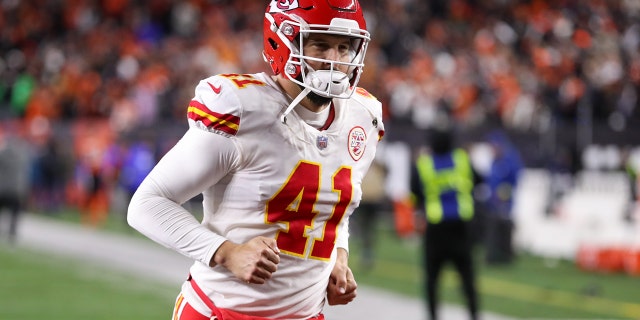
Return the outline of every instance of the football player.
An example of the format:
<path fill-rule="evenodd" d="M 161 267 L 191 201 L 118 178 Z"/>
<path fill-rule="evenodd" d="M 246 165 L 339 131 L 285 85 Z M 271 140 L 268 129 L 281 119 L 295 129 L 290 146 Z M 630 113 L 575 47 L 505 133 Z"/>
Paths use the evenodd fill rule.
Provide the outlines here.
<path fill-rule="evenodd" d="M 187 111 L 189 128 L 182 138 L 159 162 L 135 192 L 128 209 L 129 224 L 150 238 L 195 260 L 176 300 L 173 318 L 182 320 L 211 319 L 323 319 L 323 305 L 347 304 L 355 298 L 357 285 L 348 264 L 348 220 L 361 198 L 361 182 L 373 159 L 378 142 L 384 133 L 381 103 L 365 90 L 357 87 L 370 37 L 358 0 L 272 0 L 268 6 L 264 18 L 264 57 L 274 74 L 221 74 L 204 79 L 197 86 Z M 204 218 L 200 222 L 180 205 L 202 192 Z"/>

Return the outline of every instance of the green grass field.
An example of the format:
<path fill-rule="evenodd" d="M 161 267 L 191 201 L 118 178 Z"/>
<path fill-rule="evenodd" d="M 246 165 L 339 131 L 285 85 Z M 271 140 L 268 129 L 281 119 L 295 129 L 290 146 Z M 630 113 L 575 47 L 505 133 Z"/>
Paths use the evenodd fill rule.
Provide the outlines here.
<path fill-rule="evenodd" d="M 518 259 L 510 266 L 489 266 L 484 264 L 478 251 L 477 264 L 481 309 L 518 318 L 573 319 L 640 319 L 640 277 L 634 277 L 624 274 L 605 274 L 582 272 L 570 261 L 550 261 L 525 254 L 519 254 Z M 422 297 L 423 283 L 420 245 L 396 239 L 391 230 L 379 230 L 376 265 L 372 270 L 365 271 L 357 263 L 359 259 L 357 241 L 351 241 L 354 245 L 351 261 L 358 282 L 399 292 L 412 296 Z M 463 303 L 457 275 L 450 266 L 443 276 L 441 290 L 443 300 L 458 304 Z"/>
<path fill-rule="evenodd" d="M 81 263 L 48 254 L 12 249 L 4 245 L 0 245 L 0 319 L 13 320 L 61 320 L 65 319 L 72 320 L 88 319 L 97 320 L 132 319 L 144 320 L 169 319 L 176 293 L 176 288 L 169 288 L 156 283 L 148 282 L 85 263 Z"/>
<path fill-rule="evenodd" d="M 16 320 L 47 319 L 168 319 L 177 289 L 146 281 L 88 264 L 46 254 L 11 249 L 4 245 L 0 245 L 0 319 Z M 485 266 L 478 258 L 479 287 L 482 310 L 489 311 L 517 318 L 572 319 L 640 319 L 640 277 L 633 277 L 622 274 L 602 274 L 581 272 L 572 263 L 565 261 L 556 261 L 552 263 L 536 257 L 521 254 L 513 265 L 500 267 Z M 358 283 L 386 289 L 414 297 L 422 297 L 422 275 L 420 245 L 397 239 L 391 230 L 380 228 L 378 237 L 375 267 L 367 271 L 359 267 L 359 250 L 357 237 L 352 240 L 351 263 Z M 444 300 L 458 304 L 462 302 L 458 287 L 457 275 L 448 269 L 444 276 L 441 291 Z M 118 220 L 109 222 L 105 227 L 128 236 L 138 236 Z M 78 222 L 72 215 L 62 217 L 71 223 Z"/>

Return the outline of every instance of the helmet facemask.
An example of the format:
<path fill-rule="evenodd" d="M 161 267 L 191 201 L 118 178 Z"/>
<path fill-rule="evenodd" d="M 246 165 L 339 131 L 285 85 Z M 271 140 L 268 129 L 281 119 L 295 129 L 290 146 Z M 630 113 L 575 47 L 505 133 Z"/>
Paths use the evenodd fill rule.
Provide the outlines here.
<path fill-rule="evenodd" d="M 351 21 L 337 18 L 333 19 L 332 25 L 310 25 L 292 14 L 291 19 L 283 24 L 284 29 L 289 29 L 299 30 L 297 40 L 290 42 L 290 53 L 283 72 L 290 80 L 302 87 L 322 97 L 331 98 L 349 98 L 353 93 L 358 82 L 364 66 L 364 56 L 370 39 L 368 32 L 352 27 Z M 350 41 L 349 61 L 336 61 L 309 56 L 304 51 L 305 43 L 312 34 L 323 34 L 348 37 Z M 315 70 L 310 66 L 310 62 L 316 62 L 328 65 L 328 69 Z"/>

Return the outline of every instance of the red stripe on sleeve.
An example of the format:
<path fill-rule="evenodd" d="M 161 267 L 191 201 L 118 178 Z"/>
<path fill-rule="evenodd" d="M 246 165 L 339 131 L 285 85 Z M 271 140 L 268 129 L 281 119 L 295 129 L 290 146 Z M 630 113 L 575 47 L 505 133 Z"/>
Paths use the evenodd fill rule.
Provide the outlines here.
<path fill-rule="evenodd" d="M 207 127 L 215 130 L 219 130 L 232 135 L 236 135 L 239 128 L 240 118 L 231 114 L 223 114 L 212 111 L 198 101 L 192 100 L 189 105 L 188 112 L 188 118 L 197 121 L 201 122 Z"/>

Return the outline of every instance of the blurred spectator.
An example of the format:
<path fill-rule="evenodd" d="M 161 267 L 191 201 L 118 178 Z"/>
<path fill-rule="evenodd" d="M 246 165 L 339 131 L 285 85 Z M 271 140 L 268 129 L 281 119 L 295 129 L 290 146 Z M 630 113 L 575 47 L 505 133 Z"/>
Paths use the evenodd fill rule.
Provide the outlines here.
<path fill-rule="evenodd" d="M 83 197 L 80 204 L 81 216 L 83 223 L 92 227 L 98 227 L 105 223 L 108 214 L 109 206 L 109 191 L 101 167 L 97 161 L 93 159 L 85 159 L 76 165 L 76 177 L 82 185 L 82 189 Z"/>
<path fill-rule="evenodd" d="M 487 248 L 486 259 L 489 264 L 504 263 L 508 263 L 512 261 L 514 254 L 512 246 L 513 222 L 512 212 L 515 193 L 518 184 L 520 171 L 523 169 L 523 163 L 518 150 L 512 144 L 507 135 L 503 131 L 497 130 L 490 133 L 487 138 L 493 149 L 493 160 L 489 174 L 486 179 L 490 192 L 488 211 L 486 218 L 487 226 L 486 232 Z"/>
<path fill-rule="evenodd" d="M 410 179 L 410 173 L 412 165 L 411 150 L 407 144 L 402 142 L 396 142 L 392 143 L 380 143 L 380 148 L 375 157 L 382 157 L 386 167 L 385 184 L 385 192 L 388 196 L 391 203 L 391 209 L 393 216 L 394 228 L 395 232 L 400 238 L 410 241 L 416 236 L 415 210 L 411 199 L 411 195 L 409 183 Z"/>
<path fill-rule="evenodd" d="M 108 151 L 114 140 L 114 134 L 106 120 L 100 121 L 92 121 L 86 120 L 77 122 L 73 129 L 73 134 L 75 143 L 74 148 L 76 159 L 71 193 L 75 201 L 75 205 L 80 209 L 82 222 L 93 227 L 101 226 L 106 220 L 110 207 L 110 199 L 116 177 L 114 168 L 110 160 Z"/>
<path fill-rule="evenodd" d="M 33 208 L 48 213 L 56 213 L 63 207 L 65 198 L 64 192 L 68 177 L 69 169 L 67 163 L 66 155 L 59 141 L 51 135 L 42 149 L 40 154 L 37 154 L 34 160 L 33 179 L 34 188 L 33 189 Z"/>
<path fill-rule="evenodd" d="M 530 143 L 538 147 L 549 141 L 564 147 L 563 139 L 581 129 L 578 142 L 572 141 L 566 147 L 576 153 L 597 138 L 613 140 L 621 144 L 640 144 L 640 8 L 638 0 L 580 1 L 470 0 L 436 1 L 404 0 L 376 0 L 362 2 L 369 27 L 376 40 L 371 43 L 361 84 L 382 101 L 389 130 L 388 142 L 420 143 L 417 132 L 437 125 L 437 109 L 447 108 L 462 131 L 486 130 L 495 125 L 531 136 Z M 264 13 L 259 2 L 252 0 L 222 1 L 4 1 L 0 2 L 0 119 L 46 119 L 52 127 L 64 128 L 89 119 L 109 119 L 112 133 L 123 136 L 140 129 L 170 127 L 185 122 L 183 101 L 189 100 L 195 83 L 206 75 L 241 70 L 268 70 L 260 57 L 246 53 L 258 51 L 263 41 L 258 22 Z M 594 137 L 594 130 L 604 130 L 608 133 Z M 545 143 L 534 141 L 546 132 Z M 198 31 L 202 29 L 217 30 L 212 33 Z M 60 137 L 65 133 L 52 132 Z"/>
<path fill-rule="evenodd" d="M 621 169 L 627 174 L 629 181 L 629 188 L 631 195 L 631 202 L 626 217 L 628 220 L 632 220 L 636 219 L 635 215 L 635 211 L 640 209 L 640 146 L 633 149 L 629 147 L 625 147 L 622 153 L 623 161 L 623 166 Z"/>
<path fill-rule="evenodd" d="M 639 118 L 639 83 L 640 10 L 635 1 L 481 1 L 460 0 L 423 2 L 416 0 L 379 0 L 364 4 L 368 22 L 377 40 L 371 47 L 373 62 L 363 77 L 363 86 L 375 88 L 372 93 L 384 100 L 392 121 L 408 121 L 419 128 L 432 127 L 434 110 L 444 100 L 462 126 L 477 126 L 487 117 L 498 117 L 505 127 L 533 131 L 551 115 L 562 121 L 574 122 L 583 103 L 591 103 L 593 116 L 613 129 L 624 130 L 629 122 Z M 189 84 L 204 75 L 231 70 L 265 68 L 260 59 L 243 53 L 262 44 L 257 22 L 263 13 L 256 1 L 244 0 L 235 2 L 165 1 L 146 3 L 132 1 L 102 2 L 63 1 L 40 4 L 30 1 L 5 1 L 0 6 L 0 47 L 4 53 L 0 58 L 0 93 L 4 92 L 4 115 L 19 117 L 37 114 L 73 120 L 79 117 L 111 117 L 119 130 L 150 125 L 157 118 L 174 119 L 183 114 L 177 110 L 181 96 L 192 89 Z M 217 33 L 198 33 L 200 28 L 215 29 Z"/>
<path fill-rule="evenodd" d="M 450 128 L 436 129 L 430 132 L 428 137 L 431 153 L 418 155 L 411 177 L 411 189 L 416 199 L 416 203 L 427 223 L 424 238 L 424 250 L 426 274 L 425 281 L 429 319 L 438 320 L 439 294 L 438 290 L 439 282 L 445 263 L 452 262 L 460 277 L 470 319 L 478 319 L 478 297 L 475 281 L 475 274 L 473 258 L 473 244 L 470 223 L 474 214 L 473 190 L 475 182 L 473 169 L 467 152 L 463 149 L 455 147 L 453 133 Z"/>
<path fill-rule="evenodd" d="M 7 230 L 1 230 L 0 233 L 8 230 L 8 238 L 11 243 L 15 242 L 17 237 L 19 217 L 24 208 L 24 204 L 28 197 L 30 188 L 29 179 L 30 160 L 28 152 L 25 145 L 17 137 L 12 135 L 3 128 L 4 124 L 0 128 L 0 218 L 4 218 L 5 213 L 9 215 L 8 224 L 4 221 L 0 221 L 0 227 Z"/>
<path fill-rule="evenodd" d="M 127 196 L 126 203 L 128 204 L 140 184 L 156 164 L 154 149 L 150 142 L 142 140 L 132 142 L 124 151 L 124 155 L 118 181 L 123 188 Z"/>

